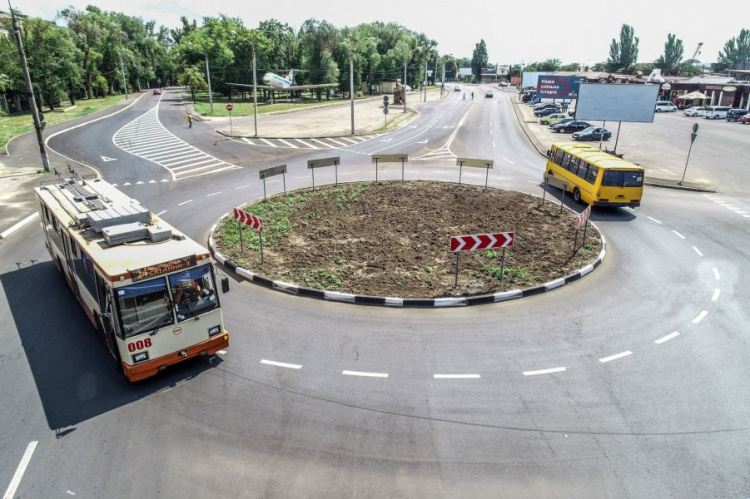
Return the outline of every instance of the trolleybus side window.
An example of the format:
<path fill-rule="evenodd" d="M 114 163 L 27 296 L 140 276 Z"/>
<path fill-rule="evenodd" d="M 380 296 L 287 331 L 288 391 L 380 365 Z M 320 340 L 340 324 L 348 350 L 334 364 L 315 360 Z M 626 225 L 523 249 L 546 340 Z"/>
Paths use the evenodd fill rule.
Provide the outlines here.
<path fill-rule="evenodd" d="M 169 283 L 172 290 L 178 321 L 182 321 L 196 316 L 218 307 L 218 294 L 216 293 L 213 276 L 208 265 L 204 265 L 174 274 L 169 276 Z"/>
<path fill-rule="evenodd" d="M 125 337 L 129 337 L 151 331 L 174 323 L 174 319 L 170 304 L 170 298 L 164 277 L 141 282 L 121 288 L 117 288 L 116 292 L 120 319 Z"/>

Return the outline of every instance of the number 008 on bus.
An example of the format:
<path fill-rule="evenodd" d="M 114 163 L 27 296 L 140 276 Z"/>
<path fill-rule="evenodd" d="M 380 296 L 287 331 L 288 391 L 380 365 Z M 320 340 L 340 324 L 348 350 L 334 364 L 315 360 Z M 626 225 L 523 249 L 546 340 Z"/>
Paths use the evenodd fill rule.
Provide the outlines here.
<path fill-rule="evenodd" d="M 86 180 L 77 176 L 35 189 L 47 249 L 112 356 L 119 363 L 130 381 L 142 380 L 173 364 L 195 356 L 212 355 L 228 346 L 229 336 L 224 328 L 214 269 L 207 249 L 184 235 L 107 182 L 100 179 Z"/>

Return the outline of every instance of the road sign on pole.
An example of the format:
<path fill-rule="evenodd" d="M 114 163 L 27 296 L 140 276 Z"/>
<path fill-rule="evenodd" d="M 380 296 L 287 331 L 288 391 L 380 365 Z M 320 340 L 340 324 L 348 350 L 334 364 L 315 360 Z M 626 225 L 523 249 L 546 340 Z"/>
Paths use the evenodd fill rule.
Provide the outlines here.
<path fill-rule="evenodd" d="M 259 177 L 263 180 L 264 194 L 264 201 L 266 201 L 266 178 L 273 176 L 279 175 L 279 174 L 283 175 L 283 184 L 284 194 L 286 194 L 285 179 L 285 175 L 287 171 L 287 167 L 286 164 L 285 164 L 259 171 Z"/>
<path fill-rule="evenodd" d="M 591 206 L 593 205 L 587 205 L 589 206 L 585 209 L 577 216 L 576 221 L 576 228 L 578 229 L 589 219 L 591 212 Z"/>
<path fill-rule="evenodd" d="M 234 135 L 233 134 L 232 127 L 232 115 L 231 111 L 233 110 L 233 106 L 232 104 L 228 104 L 227 103 L 226 108 L 229 113 L 230 123 L 230 136 Z"/>
<path fill-rule="evenodd" d="M 313 191 L 315 190 L 314 177 L 314 169 L 322 167 L 331 166 L 335 166 L 335 185 L 337 185 L 337 167 L 340 162 L 340 157 L 331 157 L 327 158 L 324 158 L 312 160 L 307 160 L 307 167 L 311 170 L 312 180 L 312 184 Z"/>
<path fill-rule="evenodd" d="M 243 252 L 242 227 L 244 225 L 248 226 L 254 229 L 258 232 L 259 236 L 261 260 L 261 265 L 263 262 L 263 228 L 262 219 L 258 216 L 250 214 L 237 208 L 233 208 L 233 213 L 234 219 L 240 223 L 240 240 L 241 252 Z"/>
<path fill-rule="evenodd" d="M 699 123 L 694 123 L 691 134 L 691 140 L 684 170 L 682 178 L 679 183 L 681 186 L 685 177 L 693 144 L 697 136 L 699 128 Z"/>
<path fill-rule="evenodd" d="M 459 175 L 459 185 L 461 184 L 462 170 L 463 166 L 474 167 L 483 167 L 487 169 L 486 174 L 486 178 L 485 189 L 488 185 L 488 175 L 489 169 L 493 168 L 494 161 L 490 159 L 459 158 L 456 158 L 456 164 L 460 166 Z"/>
<path fill-rule="evenodd" d="M 450 252 L 473 251 L 486 249 L 503 248 L 512 247 L 514 244 L 514 232 L 502 232 L 496 233 L 456 236 L 452 236 L 450 242 Z"/>

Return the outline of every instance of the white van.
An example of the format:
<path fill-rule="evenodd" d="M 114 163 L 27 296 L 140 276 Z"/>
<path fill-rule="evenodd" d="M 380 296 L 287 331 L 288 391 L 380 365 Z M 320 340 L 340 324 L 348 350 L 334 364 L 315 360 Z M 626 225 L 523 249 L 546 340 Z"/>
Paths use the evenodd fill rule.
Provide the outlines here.
<path fill-rule="evenodd" d="M 709 106 L 705 108 L 705 113 L 704 118 L 709 119 L 725 119 L 729 110 L 732 108 L 728 106 Z"/>
<path fill-rule="evenodd" d="M 655 112 L 677 112 L 677 107 L 672 102 L 668 101 L 656 101 Z"/>

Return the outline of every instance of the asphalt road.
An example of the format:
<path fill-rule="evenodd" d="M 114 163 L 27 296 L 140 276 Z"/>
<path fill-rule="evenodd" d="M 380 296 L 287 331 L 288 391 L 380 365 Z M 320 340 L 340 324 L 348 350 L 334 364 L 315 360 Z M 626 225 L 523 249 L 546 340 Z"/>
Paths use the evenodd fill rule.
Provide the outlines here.
<path fill-rule="evenodd" d="M 750 290 L 741 276 L 750 269 L 747 190 L 740 183 L 710 195 L 648 188 L 638 210 L 595 210 L 592 218 L 605 236 L 609 248 L 604 263 L 586 278 L 548 294 L 511 302 L 465 309 L 424 310 L 363 307 L 297 298 L 237 281 L 223 298 L 225 324 L 233 336 L 227 354 L 185 364 L 133 386 L 117 373 L 47 254 L 35 223 L 0 245 L 0 337 L 4 346 L 0 360 L 0 417 L 5 430 L 0 441 L 0 487 L 11 486 L 25 452 L 34 447 L 17 487 L 17 497 L 511 497 L 749 497 L 750 404 L 747 330 Z M 175 181 L 166 168 L 117 148 L 111 137 L 158 103 L 151 95 L 117 116 L 52 138 L 52 149 L 91 166 L 187 234 L 204 241 L 210 226 L 233 206 L 264 195 L 257 169 L 287 163 L 286 189 L 311 186 L 307 158 L 340 155 L 339 182 L 376 178 L 369 154 L 410 153 L 405 179 L 459 180 L 455 157 L 492 158 L 489 185 L 537 194 L 544 163 L 519 131 L 509 100 L 515 95 L 499 91 L 489 100 L 478 86 L 473 100 L 462 101 L 459 91 L 446 101 L 425 104 L 411 126 L 365 142 L 315 152 L 256 147 L 222 138 L 199 124 L 189 130 L 167 93 L 159 106 L 160 135 L 176 138 L 238 168 Z M 679 116 L 658 116 L 650 134 L 668 138 Z M 378 179 L 401 179 L 401 163 L 378 165 Z M 464 167 L 461 181 L 483 185 L 486 171 Z M 315 184 L 335 181 L 333 168 L 315 171 Z M 740 154 L 731 141 L 717 147 L 716 155 Z M 723 175 L 745 177 L 726 160 Z M 266 184 L 269 193 L 282 191 L 279 177 Z"/>

